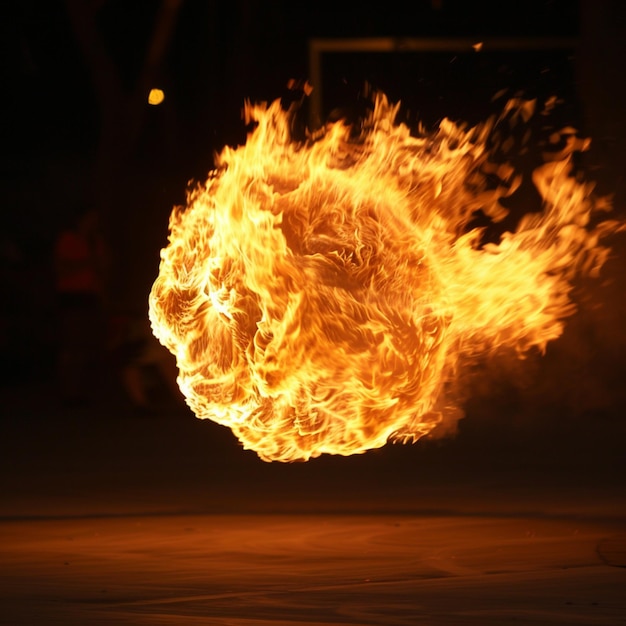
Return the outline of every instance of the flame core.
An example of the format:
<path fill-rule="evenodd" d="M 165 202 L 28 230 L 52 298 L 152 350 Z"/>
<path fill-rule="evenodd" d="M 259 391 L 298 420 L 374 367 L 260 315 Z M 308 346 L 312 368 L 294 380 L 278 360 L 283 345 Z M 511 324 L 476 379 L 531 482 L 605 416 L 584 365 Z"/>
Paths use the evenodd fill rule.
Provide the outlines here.
<path fill-rule="evenodd" d="M 533 181 L 543 200 L 543 212 L 527 215 L 497 243 L 481 245 L 481 230 L 469 227 L 478 210 L 496 222 L 507 215 L 499 200 L 515 191 L 521 179 L 511 166 L 491 162 L 487 142 L 493 121 L 467 129 L 444 119 L 434 132 L 414 137 L 407 126 L 395 122 L 399 110 L 380 93 L 359 135 L 341 121 L 330 125 L 317 137 L 295 142 L 290 131 L 292 114 L 278 103 L 245 106 L 246 119 L 257 124 L 242 147 L 223 149 L 207 182 L 189 193 L 187 208 L 172 211 L 168 246 L 161 253 L 160 270 L 149 297 L 149 314 L 155 336 L 177 357 L 179 385 L 195 415 L 229 427 L 245 446 L 267 461 L 305 460 L 325 453 L 348 455 L 383 446 L 389 440 L 414 441 L 460 416 L 453 402 L 457 370 L 464 362 L 504 346 L 522 354 L 534 347 L 542 350 L 563 332 L 564 319 L 574 311 L 570 295 L 575 274 L 598 272 L 609 251 L 598 240 L 620 226 L 607 219 L 591 227 L 592 214 L 604 206 L 593 198 L 591 186 L 572 177 L 572 154 L 585 145 L 565 128 L 565 148 L 533 172 Z M 529 110 L 527 102 L 515 109 L 524 117 Z"/>

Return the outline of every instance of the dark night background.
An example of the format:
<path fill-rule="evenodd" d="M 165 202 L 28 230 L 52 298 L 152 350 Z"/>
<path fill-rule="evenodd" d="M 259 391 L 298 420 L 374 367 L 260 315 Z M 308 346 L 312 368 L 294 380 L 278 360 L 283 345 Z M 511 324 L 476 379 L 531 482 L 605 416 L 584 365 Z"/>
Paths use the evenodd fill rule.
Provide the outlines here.
<path fill-rule="evenodd" d="M 172 206 L 183 204 L 188 185 L 205 179 L 221 146 L 244 142 L 243 100 L 294 99 L 286 83 L 309 78 L 309 39 L 393 36 L 402 52 L 322 55 L 321 118 L 359 117 L 366 82 L 401 101 L 404 120 L 434 125 L 444 116 L 476 123 L 499 109 L 494 93 L 563 99 L 550 119 L 553 126 L 572 125 L 593 139 L 592 149 L 576 162 L 581 174 L 597 181 L 599 193 L 613 195 L 616 215 L 626 218 L 626 80 L 626 4 L 621 0 L 419 0 L 381 3 L 293 0 L 6 0 L 1 6 L 0 218 L 0 625 L 183 624 L 569 624 L 614 624 L 624 620 L 626 485 L 626 243 L 623 232 L 609 239 L 613 251 L 598 279 L 577 279 L 572 295 L 579 309 L 544 356 L 530 354 L 524 361 L 496 354 L 462 372 L 466 414 L 454 436 L 424 438 L 413 445 L 391 445 L 347 458 L 326 455 L 305 463 L 265 463 L 241 447 L 229 430 L 195 416 L 171 393 L 156 367 L 142 372 L 155 411 L 137 411 L 122 384 L 120 361 L 108 350 L 85 406 L 63 405 L 54 361 L 62 348 L 52 249 L 58 234 L 75 212 L 87 206 L 99 209 L 112 257 L 107 313 L 112 321 L 128 315 L 147 323 L 147 297 L 158 270 Z M 402 39 L 424 37 L 486 42 L 482 51 L 406 52 Z M 536 204 L 529 184 L 511 199 L 511 217 Z M 497 50 L 488 42 L 516 40 L 553 42 L 537 48 Z M 151 86 L 165 90 L 164 103 L 149 107 L 146 97 Z M 514 155 L 522 169 L 532 168 L 532 153 Z"/>
<path fill-rule="evenodd" d="M 9 475 L 23 470 L 25 489 L 38 490 L 36 476 L 47 458 L 68 480 L 47 493 L 69 496 L 88 479 L 77 477 L 89 463 L 108 469 L 107 479 L 94 479 L 105 491 L 128 483 L 130 473 L 150 473 L 155 492 L 176 491 L 169 470 L 180 461 L 181 483 L 231 454 L 241 466 L 233 484 L 250 470 L 276 488 L 285 467 L 259 465 L 251 454 L 240 456 L 231 435 L 209 425 L 176 419 L 151 431 L 146 421 L 121 423 L 110 404 L 87 415 L 60 415 L 54 397 L 55 318 L 51 250 L 58 230 L 75 209 L 89 204 L 100 209 L 113 252 L 112 307 L 146 312 L 148 291 L 158 272 L 159 250 L 166 242 L 168 216 L 173 206 L 183 203 L 188 182 L 205 178 L 217 149 L 246 139 L 240 110 L 245 99 L 268 100 L 288 96 L 287 81 L 308 78 L 308 40 L 313 37 L 468 37 L 478 42 L 492 38 L 563 38 L 574 41 L 572 49 L 471 53 L 426 53 L 325 55 L 323 115 L 353 109 L 365 80 L 405 103 L 409 115 L 432 124 L 444 116 L 478 121 L 491 112 L 490 97 L 501 88 L 520 89 L 529 96 L 556 93 L 564 98 L 563 119 L 595 139 L 584 165 L 605 192 L 616 193 L 615 209 L 623 215 L 623 173 L 626 154 L 624 62 L 626 5 L 619 1 L 536 0 L 500 2 L 452 0 L 385 2 L 370 10 L 361 2 L 157 0 L 11 0 L 2 5 L 2 149 L 0 242 L 2 247 L 1 349 L 4 447 L 11 450 L 5 477 L 13 496 L 23 490 Z M 387 468 L 373 480 L 384 491 L 390 474 L 434 471 L 460 450 L 466 462 L 487 467 L 489 458 L 519 470 L 541 457 L 550 469 L 557 465 L 578 466 L 578 478 L 587 474 L 579 457 L 602 462 L 601 475 L 616 480 L 623 467 L 624 352 L 624 244 L 616 237 L 615 252 L 606 269 L 608 280 L 583 282 L 576 294 L 582 309 L 544 359 L 531 359 L 521 366 L 502 361 L 485 364 L 468 403 L 460 437 L 430 446 L 390 447 L 351 461 L 357 477 L 364 467 Z M 339 458 L 293 469 L 286 480 L 315 481 L 315 468 L 326 468 L 327 485 L 343 487 L 337 476 L 349 461 Z M 156 108 L 147 105 L 147 92 L 153 85 L 165 90 L 165 102 Z M 354 480 L 353 500 L 368 487 Z M 131 462 L 138 454 L 146 463 L 140 470 Z M 37 424 L 33 439 L 24 423 Z"/>

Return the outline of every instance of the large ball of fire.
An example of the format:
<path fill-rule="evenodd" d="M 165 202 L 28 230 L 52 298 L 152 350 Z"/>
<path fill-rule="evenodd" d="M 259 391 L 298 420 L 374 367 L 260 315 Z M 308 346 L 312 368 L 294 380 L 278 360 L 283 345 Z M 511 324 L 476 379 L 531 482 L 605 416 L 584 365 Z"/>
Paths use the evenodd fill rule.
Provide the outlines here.
<path fill-rule="evenodd" d="M 384 445 L 389 440 L 415 441 L 438 426 L 459 419 L 452 401 L 457 368 L 466 360 L 503 346 L 523 353 L 532 347 L 542 348 L 562 333 L 563 319 L 572 312 L 571 281 L 577 271 L 597 272 L 608 251 L 597 243 L 600 237 L 618 228 L 608 219 L 591 228 L 590 215 L 602 206 L 591 195 L 591 187 L 571 176 L 571 152 L 585 146 L 570 133 L 563 151 L 534 172 L 533 180 L 544 201 L 543 212 L 529 215 L 495 244 L 481 244 L 481 230 L 468 228 L 477 210 L 497 222 L 507 213 L 498 201 L 516 188 L 520 178 L 509 165 L 492 163 L 486 145 L 492 121 L 467 130 L 445 119 L 434 132 L 416 136 L 396 120 L 398 109 L 378 94 L 373 110 L 359 133 L 340 121 L 304 141 L 295 141 L 290 132 L 291 113 L 279 104 L 246 106 L 247 119 L 257 124 L 242 147 L 224 149 L 206 183 L 189 193 L 188 207 L 172 212 L 168 246 L 162 251 L 159 275 L 150 293 L 149 312 L 154 334 L 177 357 L 180 387 L 195 415 L 229 426 L 242 443 L 265 460 L 305 460 L 324 453 L 349 455 Z M 518 108 L 528 113 L 528 102 Z"/>

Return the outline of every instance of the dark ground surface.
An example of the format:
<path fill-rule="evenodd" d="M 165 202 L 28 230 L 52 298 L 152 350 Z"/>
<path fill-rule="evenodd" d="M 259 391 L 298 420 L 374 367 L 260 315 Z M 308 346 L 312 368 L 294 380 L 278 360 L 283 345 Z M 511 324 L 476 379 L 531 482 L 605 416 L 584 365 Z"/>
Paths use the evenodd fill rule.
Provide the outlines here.
<path fill-rule="evenodd" d="M 499 422 L 469 413 L 456 437 L 404 446 L 389 446 L 357 457 L 323 457 L 307 463 L 267 464 L 241 448 L 229 431 L 171 406 L 154 415 L 137 415 L 113 393 L 89 409 L 56 409 L 50 389 L 32 387 L 7 394 L 1 426 L 0 449 L 0 625 L 11 626 L 107 624 L 334 625 L 475 624 L 625 624 L 626 522 L 624 432 L 619 418 L 606 414 L 584 415 L 568 420 L 531 420 L 532 429 L 515 420 Z"/>

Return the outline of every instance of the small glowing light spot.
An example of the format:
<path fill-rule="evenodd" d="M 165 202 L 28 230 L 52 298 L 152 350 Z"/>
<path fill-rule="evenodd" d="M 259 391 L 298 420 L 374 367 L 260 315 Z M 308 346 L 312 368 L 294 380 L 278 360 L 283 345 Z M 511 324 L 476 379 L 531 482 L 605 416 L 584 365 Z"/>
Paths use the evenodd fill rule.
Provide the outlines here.
<path fill-rule="evenodd" d="M 481 51 L 483 47 L 483 42 L 479 42 L 477 43 L 472 45 L 472 48 L 477 52 Z"/>
<path fill-rule="evenodd" d="M 164 92 L 160 89 L 154 88 L 150 90 L 148 97 L 148 103 L 151 105 L 158 105 L 162 103 L 164 99 Z"/>

